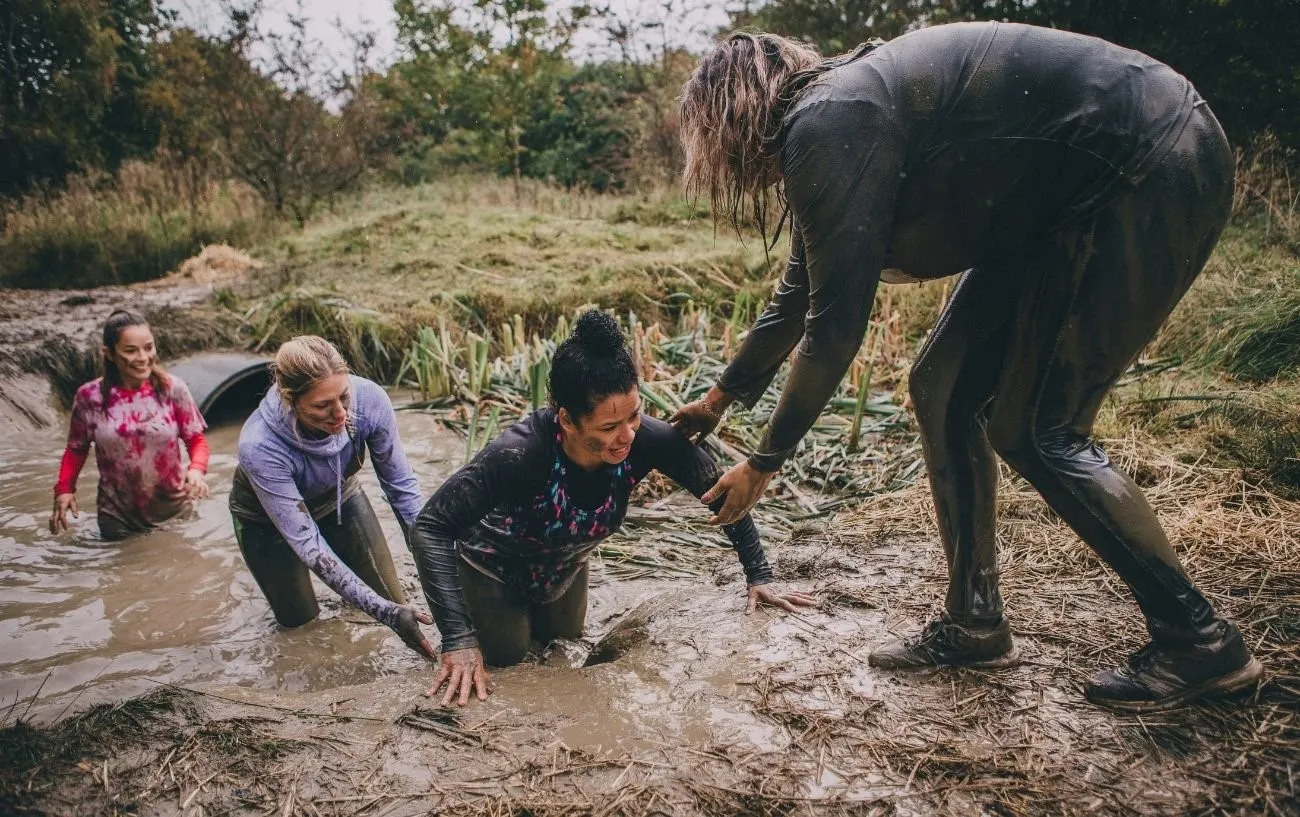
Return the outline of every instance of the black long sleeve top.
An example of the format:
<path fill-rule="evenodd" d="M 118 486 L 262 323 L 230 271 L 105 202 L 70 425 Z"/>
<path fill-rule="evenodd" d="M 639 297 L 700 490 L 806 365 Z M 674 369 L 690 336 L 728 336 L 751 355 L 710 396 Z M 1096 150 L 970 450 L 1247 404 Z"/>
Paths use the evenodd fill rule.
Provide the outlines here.
<path fill-rule="evenodd" d="M 811 427 L 847 371 L 867 329 L 878 280 L 901 282 L 939 278 L 1012 256 L 1056 226 L 1093 214 L 1125 185 L 1137 184 L 1167 153 L 1201 100 L 1189 82 L 1170 68 L 1146 56 L 1096 38 L 1018 24 L 966 23 L 925 28 L 888 42 L 826 71 L 807 86 L 784 116 L 779 145 L 785 192 L 792 218 L 792 250 L 787 269 L 772 298 L 718 383 L 721 389 L 752 408 L 793 350 L 791 374 L 762 442 L 749 461 L 758 471 L 777 471 Z"/>
<path fill-rule="evenodd" d="M 624 463 L 588 471 L 577 466 L 563 453 L 555 411 L 543 408 L 516 422 L 454 474 L 430 498 L 418 516 L 412 534 L 412 546 L 426 599 L 437 621 L 445 651 L 474 647 L 477 641 L 458 575 L 458 557 L 504 582 L 527 601 L 544 602 L 561 595 L 597 543 L 622 525 L 633 486 L 655 469 L 700 498 L 719 479 L 719 469 L 712 457 L 666 422 L 645 416 Z M 751 585 L 769 582 L 772 577 L 753 518 L 747 517 L 723 529 L 735 548 Z"/>

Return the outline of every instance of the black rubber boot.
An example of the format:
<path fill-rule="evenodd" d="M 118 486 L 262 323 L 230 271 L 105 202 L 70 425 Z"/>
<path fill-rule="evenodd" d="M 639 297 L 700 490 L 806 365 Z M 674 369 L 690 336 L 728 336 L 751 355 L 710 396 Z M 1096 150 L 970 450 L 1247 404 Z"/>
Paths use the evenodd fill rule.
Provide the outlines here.
<path fill-rule="evenodd" d="M 1248 691 L 1257 686 L 1263 674 L 1263 667 L 1250 653 L 1235 625 L 1225 621 L 1216 639 L 1189 645 L 1159 646 L 1153 642 L 1135 653 L 1120 667 L 1099 672 L 1086 688 L 1086 698 L 1096 705 L 1123 712 L 1145 713 L 1168 710 L 1184 706 L 1198 699 L 1229 696 Z"/>
<path fill-rule="evenodd" d="M 1005 618 L 988 628 L 973 628 L 953 623 L 946 613 L 940 619 L 930 622 L 919 636 L 905 639 L 888 644 L 872 652 L 867 660 L 872 667 L 894 670 L 918 669 L 942 666 L 955 666 L 977 668 L 1002 668 L 1014 666 L 1019 663 L 1019 656 L 1013 644 L 1009 626 Z"/>

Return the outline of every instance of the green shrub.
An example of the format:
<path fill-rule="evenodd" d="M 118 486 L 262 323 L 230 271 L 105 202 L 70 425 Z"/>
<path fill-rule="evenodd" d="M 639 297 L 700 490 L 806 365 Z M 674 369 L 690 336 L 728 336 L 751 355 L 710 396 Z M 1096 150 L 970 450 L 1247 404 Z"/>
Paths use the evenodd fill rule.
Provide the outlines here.
<path fill-rule="evenodd" d="M 0 285 L 27 288 L 78 288 L 137 282 L 161 277 L 209 243 L 247 244 L 269 233 L 273 223 L 261 217 L 261 208 L 252 192 L 238 184 L 198 181 L 184 169 L 136 162 L 125 165 L 117 176 L 73 178 L 64 192 L 54 197 L 31 196 L 0 208 Z"/>

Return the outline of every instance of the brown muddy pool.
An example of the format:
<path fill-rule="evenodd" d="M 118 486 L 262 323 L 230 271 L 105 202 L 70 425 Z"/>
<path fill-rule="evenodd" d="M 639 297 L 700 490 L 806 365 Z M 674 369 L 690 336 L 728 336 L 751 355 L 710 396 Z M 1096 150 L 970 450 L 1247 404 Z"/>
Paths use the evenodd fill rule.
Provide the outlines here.
<path fill-rule="evenodd" d="M 80 515 L 71 532 L 55 537 L 47 529 L 52 484 L 66 431 L 60 426 L 9 437 L 0 448 L 0 707 L 42 722 L 101 703 L 151 692 L 164 683 L 279 704 L 293 700 L 328 706 L 344 700 L 375 715 L 395 717 L 417 704 L 430 705 L 420 694 L 434 676 L 430 665 L 403 646 L 390 631 L 344 603 L 317 581 L 320 619 L 294 631 L 278 627 L 239 554 L 226 505 L 240 424 L 233 421 L 208 430 L 212 454 L 208 483 L 213 493 L 189 515 L 119 543 L 100 540 L 94 518 L 95 463 L 88 462 L 79 482 Z M 717 705 L 754 667 L 787 661 L 808 636 L 766 615 L 743 616 L 743 588 L 735 565 L 721 588 L 712 577 L 619 580 L 595 564 L 585 643 L 555 645 L 543 660 L 492 673 L 495 692 L 486 712 L 510 711 L 533 727 L 564 721 L 561 734 L 574 745 L 619 745 L 626 738 L 695 737 L 731 732 L 765 744 L 775 733 L 739 707 Z M 645 649 L 605 665 L 581 669 L 589 645 L 626 611 L 667 593 L 677 597 L 650 626 L 651 634 L 689 630 L 692 637 L 651 655 Z M 426 495 L 465 459 L 465 441 L 425 413 L 399 412 L 401 436 Z M 361 473 L 392 547 L 408 598 L 424 608 L 414 565 L 370 468 Z M 833 625 L 857 630 L 856 622 L 840 620 Z"/>
<path fill-rule="evenodd" d="M 149 533 L 111 544 L 99 539 L 94 511 L 96 473 L 92 455 L 79 480 L 79 515 L 72 532 L 55 537 L 47 529 L 52 483 L 66 431 L 60 427 L 10 437 L 0 448 L 0 701 L 27 700 L 41 690 L 32 712 L 43 717 L 156 689 L 148 679 L 175 684 L 212 682 L 291 690 L 306 690 L 419 669 L 419 662 L 384 628 L 343 603 L 323 585 L 316 584 L 323 610 L 319 620 L 295 631 L 279 629 L 240 557 L 226 504 L 235 462 L 239 423 L 210 428 L 212 497 L 197 504 L 196 510 Z M 464 444 L 425 415 L 402 413 L 402 433 L 422 485 L 432 487 L 463 458 Z M 400 531 L 370 470 L 363 473 L 390 541 L 401 543 Z M 416 591 L 412 560 L 404 547 L 394 548 L 409 595 Z"/>

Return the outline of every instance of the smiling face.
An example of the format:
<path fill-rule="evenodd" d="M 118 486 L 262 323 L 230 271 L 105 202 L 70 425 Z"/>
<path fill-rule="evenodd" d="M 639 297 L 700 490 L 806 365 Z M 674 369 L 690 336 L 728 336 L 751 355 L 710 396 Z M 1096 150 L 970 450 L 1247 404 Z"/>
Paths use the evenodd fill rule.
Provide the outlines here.
<path fill-rule="evenodd" d="M 627 458 L 637 431 L 640 427 L 642 406 L 639 390 L 635 387 L 626 392 L 608 396 L 598 402 L 591 413 L 576 422 L 565 408 L 558 411 L 565 451 L 574 462 L 585 468 L 595 468 L 601 465 L 617 465 Z"/>
<path fill-rule="evenodd" d="M 297 399 L 293 406 L 299 424 L 305 429 L 330 435 L 342 433 L 346 427 L 351 398 L 349 377 L 347 373 L 337 373 L 329 376 L 317 382 Z"/>
<path fill-rule="evenodd" d="M 125 326 L 120 332 L 113 348 L 101 347 L 105 358 L 115 365 L 123 386 L 129 389 L 139 388 L 150 375 L 157 358 L 154 338 L 148 325 Z"/>

